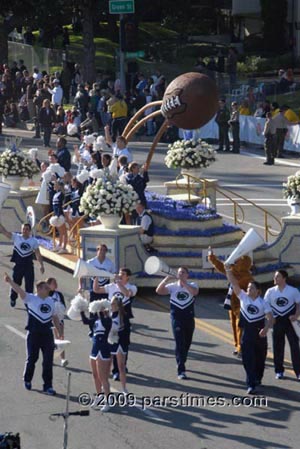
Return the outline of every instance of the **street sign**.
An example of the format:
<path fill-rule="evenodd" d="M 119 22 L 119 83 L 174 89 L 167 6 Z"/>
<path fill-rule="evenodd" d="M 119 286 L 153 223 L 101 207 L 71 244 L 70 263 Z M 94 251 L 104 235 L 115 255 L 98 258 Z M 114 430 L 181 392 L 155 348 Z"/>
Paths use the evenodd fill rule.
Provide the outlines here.
<path fill-rule="evenodd" d="M 135 5 L 134 0 L 110 0 L 109 3 L 109 13 L 112 14 L 130 14 L 135 12 Z"/>
<path fill-rule="evenodd" d="M 142 51 L 130 52 L 126 52 L 125 55 L 126 58 L 141 58 L 145 56 L 145 51 L 141 50 Z"/>

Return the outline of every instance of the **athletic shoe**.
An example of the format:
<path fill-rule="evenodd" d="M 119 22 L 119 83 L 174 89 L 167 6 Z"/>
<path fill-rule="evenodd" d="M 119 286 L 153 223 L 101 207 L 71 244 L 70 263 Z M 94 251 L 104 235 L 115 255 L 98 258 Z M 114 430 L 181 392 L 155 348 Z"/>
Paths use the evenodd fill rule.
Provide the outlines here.
<path fill-rule="evenodd" d="M 297 375 L 296 376 L 296 380 L 300 381 L 300 374 L 299 374 Z"/>
<path fill-rule="evenodd" d="M 59 247 L 61 246 L 57 246 L 53 248 L 52 251 L 53 252 L 59 252 L 61 248 Z"/>
<path fill-rule="evenodd" d="M 99 406 L 100 402 L 103 397 L 104 393 L 101 392 L 101 393 L 95 395 L 95 397 L 92 403 L 91 402 L 91 407 L 93 408 L 97 408 Z"/>
<path fill-rule="evenodd" d="M 24 382 L 25 389 L 29 390 L 29 392 L 32 388 L 32 386 L 31 382 Z"/>
<path fill-rule="evenodd" d="M 234 355 L 238 355 L 238 350 L 236 349 L 231 353 Z"/>
<path fill-rule="evenodd" d="M 105 413 L 110 411 L 111 407 L 107 402 L 101 409 L 102 412 Z"/>
<path fill-rule="evenodd" d="M 123 395 L 126 396 L 130 393 L 128 391 L 125 387 L 122 392 Z"/>
<path fill-rule="evenodd" d="M 118 381 L 120 380 L 119 373 L 114 373 L 113 376 L 113 380 Z"/>
<path fill-rule="evenodd" d="M 276 373 L 275 378 L 279 380 L 282 380 L 284 377 L 284 375 L 281 371 L 280 373 Z"/>
<path fill-rule="evenodd" d="M 64 249 L 66 248 L 62 248 L 58 250 L 58 254 L 68 254 L 68 250 Z"/>
<path fill-rule="evenodd" d="M 68 364 L 69 363 L 67 359 L 62 359 L 61 361 L 61 365 L 62 367 L 66 367 Z"/>
<path fill-rule="evenodd" d="M 255 388 L 251 387 L 250 386 L 247 390 L 247 394 L 256 394 Z"/>
<path fill-rule="evenodd" d="M 55 396 L 56 395 L 56 391 L 51 387 L 50 387 L 46 389 L 44 389 L 44 393 L 51 396 Z"/>
<path fill-rule="evenodd" d="M 183 373 L 178 374 L 178 379 L 183 380 L 187 379 L 186 373 L 185 372 L 181 372 Z"/>
<path fill-rule="evenodd" d="M 10 303 L 11 307 L 15 307 L 16 303 L 16 299 L 10 299 Z"/>

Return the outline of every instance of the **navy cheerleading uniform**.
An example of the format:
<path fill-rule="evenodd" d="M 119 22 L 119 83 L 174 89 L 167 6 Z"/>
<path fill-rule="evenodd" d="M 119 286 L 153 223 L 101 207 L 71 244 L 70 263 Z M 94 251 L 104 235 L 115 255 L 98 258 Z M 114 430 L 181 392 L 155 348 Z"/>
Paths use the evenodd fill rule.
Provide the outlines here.
<path fill-rule="evenodd" d="M 241 305 L 240 310 L 240 320 L 239 325 L 242 329 L 242 333 L 241 344 L 243 365 L 246 372 L 246 383 L 249 388 L 254 389 L 256 385 L 260 384 L 263 377 L 267 352 L 267 337 L 261 337 L 259 334 L 261 330 L 265 327 L 265 315 L 268 313 L 272 313 L 271 308 L 267 302 L 259 296 L 254 300 L 249 297 L 243 289 L 238 296 Z"/>
<path fill-rule="evenodd" d="M 39 247 L 37 239 L 33 237 L 25 238 L 19 233 L 12 233 L 12 237 L 14 245 L 11 261 L 15 263 L 13 270 L 13 281 L 20 285 L 21 285 L 24 277 L 25 283 L 25 290 L 29 293 L 33 293 L 34 281 L 34 272 L 33 257 L 35 252 Z M 10 300 L 15 302 L 18 296 L 18 295 L 12 288 L 10 294 Z"/>
<path fill-rule="evenodd" d="M 43 389 L 46 391 L 50 388 L 52 388 L 53 368 L 54 340 L 52 329 L 52 318 L 55 314 L 55 302 L 50 296 L 44 299 L 41 298 L 37 295 L 27 293 L 24 302 L 26 306 L 28 314 L 28 321 L 25 329 L 28 331 L 26 339 L 27 352 L 27 356 L 24 373 L 24 379 L 25 383 L 31 383 L 35 369 L 35 365 L 38 359 L 40 349 L 43 355 L 42 376 L 44 383 Z"/>
<path fill-rule="evenodd" d="M 60 191 L 59 191 L 54 194 L 52 202 L 53 210 L 54 215 L 58 217 L 63 216 L 64 216 L 63 209 L 64 200 L 64 196 L 62 192 Z"/>
<path fill-rule="evenodd" d="M 265 295 L 265 299 L 272 309 L 275 320 L 273 327 L 273 349 L 275 373 L 278 374 L 283 375 L 284 371 L 284 360 L 285 338 L 286 336 L 290 347 L 292 363 L 294 371 L 297 377 L 300 375 L 300 357 L 299 340 L 297 335 L 290 320 L 290 316 L 296 314 L 296 307 L 300 302 L 300 295 L 299 290 L 287 284 L 281 291 L 278 286 L 268 289 Z"/>
<path fill-rule="evenodd" d="M 195 297 L 185 288 L 181 286 L 179 281 L 174 283 L 170 283 L 165 286 L 170 295 L 170 311 L 172 328 L 175 341 L 175 352 L 178 374 L 179 375 L 185 372 L 185 365 L 192 340 L 195 327 L 194 312 L 194 305 Z M 191 287 L 196 288 L 198 287 L 196 283 L 192 282 L 187 282 Z"/>
<path fill-rule="evenodd" d="M 93 332 L 92 341 L 93 342 L 91 351 L 90 358 L 96 360 L 99 358 L 102 360 L 109 360 L 111 356 L 111 346 L 108 342 L 108 335 L 110 331 L 112 325 L 112 321 L 110 317 L 104 315 L 102 312 L 97 316 L 89 318 L 86 317 L 84 312 L 81 312 L 82 321 L 85 325 L 89 325 Z"/>
<path fill-rule="evenodd" d="M 126 318 L 126 314 L 124 317 L 123 322 L 121 324 L 120 315 L 118 311 L 112 313 L 112 318 L 111 316 L 112 322 L 111 333 L 118 336 L 118 341 L 115 343 L 111 344 L 111 354 L 115 355 L 118 353 L 127 354 L 129 346 L 130 341 L 129 336 L 129 334 L 125 327 Z"/>

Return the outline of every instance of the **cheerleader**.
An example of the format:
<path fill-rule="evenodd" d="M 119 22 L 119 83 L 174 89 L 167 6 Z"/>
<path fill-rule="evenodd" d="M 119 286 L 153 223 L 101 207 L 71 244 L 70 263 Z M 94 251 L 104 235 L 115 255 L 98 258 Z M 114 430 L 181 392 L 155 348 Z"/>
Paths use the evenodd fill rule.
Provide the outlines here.
<path fill-rule="evenodd" d="M 64 317 L 66 306 L 63 294 L 57 290 L 58 287 L 56 279 L 51 277 L 46 279 L 46 283 L 47 283 L 50 289 L 49 294 L 55 302 L 55 309 L 60 321 L 61 328 L 60 337 L 55 327 L 54 330 L 55 338 L 58 339 L 64 340 Z M 68 364 L 68 360 L 65 357 L 65 353 L 64 351 L 60 354 L 61 362 L 61 366 L 65 368 Z"/>
<path fill-rule="evenodd" d="M 256 394 L 255 387 L 261 384 L 262 378 L 264 373 L 265 363 L 267 352 L 267 333 L 273 324 L 273 316 L 270 305 L 261 297 L 261 292 L 260 283 L 253 281 L 248 282 L 247 293 L 239 287 L 238 281 L 235 277 L 229 265 L 225 265 L 226 275 L 233 288 L 234 292 L 240 301 L 240 325 L 242 332 L 241 344 L 243 365 L 246 372 L 247 394 Z"/>
<path fill-rule="evenodd" d="M 61 254 L 69 253 L 66 248 L 68 240 L 67 230 L 65 220 L 63 208 L 64 200 L 64 182 L 60 180 L 56 180 L 54 184 L 54 191 L 55 191 L 52 202 L 53 210 L 53 215 L 49 221 L 50 225 L 55 227 L 58 229 L 59 237 L 59 243 L 56 247 L 52 250 Z"/>
<path fill-rule="evenodd" d="M 129 282 L 129 279 L 131 275 L 131 270 L 122 266 L 117 274 L 113 283 L 110 283 L 103 286 L 99 286 L 98 278 L 95 276 L 93 283 L 93 289 L 94 293 L 101 293 L 99 294 L 108 293 L 108 298 L 110 301 L 114 295 L 121 299 L 123 304 L 126 315 L 124 315 L 124 332 L 128 340 L 128 346 L 130 342 L 131 325 L 130 321 L 133 317 L 132 308 L 131 304 L 132 304 L 133 299 L 137 292 L 137 287 Z M 113 361 L 113 380 L 119 380 L 119 372 L 116 359 L 114 356 Z"/>
<path fill-rule="evenodd" d="M 69 219 L 71 228 L 78 222 L 82 215 L 83 217 L 83 213 L 79 211 L 80 201 L 82 195 L 84 191 L 84 185 L 78 181 L 77 177 L 73 177 L 71 183 L 72 187 L 71 196 L 71 205 Z M 75 232 L 77 231 L 74 231 L 74 235 L 70 236 L 72 239 L 76 239 Z"/>
<path fill-rule="evenodd" d="M 87 318 L 84 312 L 81 312 L 82 324 L 89 325 L 93 332 L 92 341 L 92 347 L 90 357 L 90 364 L 95 385 L 97 396 L 101 395 L 103 389 L 104 394 L 106 397 L 106 403 L 101 407 L 101 411 L 105 412 L 109 411 L 110 407 L 108 398 L 110 393 L 109 375 L 111 360 L 110 345 L 108 342 L 108 337 L 112 324 L 112 320 L 108 313 L 108 308 L 109 304 L 107 300 L 100 300 L 92 302 L 89 306 L 89 311 L 93 314 L 91 318 Z M 94 403 L 97 406 L 97 397 Z"/>
<path fill-rule="evenodd" d="M 126 313 L 123 306 L 122 301 L 118 296 L 113 296 L 111 300 L 112 321 L 112 325 L 111 330 L 108 337 L 108 342 L 111 343 L 111 355 L 115 356 L 117 360 L 117 365 L 118 365 L 120 381 L 122 386 L 122 393 L 127 394 L 128 392 L 126 386 L 126 358 L 128 350 L 129 344 L 129 336 L 125 329 Z"/>

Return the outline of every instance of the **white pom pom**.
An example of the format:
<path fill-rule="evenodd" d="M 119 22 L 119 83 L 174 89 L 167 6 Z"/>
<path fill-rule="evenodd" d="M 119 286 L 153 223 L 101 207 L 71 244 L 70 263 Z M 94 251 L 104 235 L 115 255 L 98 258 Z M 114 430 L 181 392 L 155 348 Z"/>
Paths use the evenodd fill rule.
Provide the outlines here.
<path fill-rule="evenodd" d="M 103 177 L 104 177 L 105 174 L 103 170 L 101 169 L 94 169 L 89 172 L 91 178 L 96 179 Z"/>
<path fill-rule="evenodd" d="M 79 312 L 86 311 L 88 310 L 88 303 L 87 299 L 82 296 L 81 294 L 77 294 L 70 302 L 72 306 L 75 310 Z"/>
<path fill-rule="evenodd" d="M 89 312 L 94 314 L 106 309 L 110 309 L 111 304 L 110 301 L 106 300 L 107 299 L 104 299 L 100 300 L 92 301 L 89 305 Z"/>

